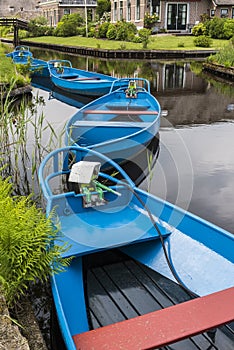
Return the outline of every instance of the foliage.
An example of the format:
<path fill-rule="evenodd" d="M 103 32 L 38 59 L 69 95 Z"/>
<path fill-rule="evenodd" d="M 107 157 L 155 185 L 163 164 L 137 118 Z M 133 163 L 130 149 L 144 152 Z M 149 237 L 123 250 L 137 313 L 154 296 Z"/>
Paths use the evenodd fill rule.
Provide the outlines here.
<path fill-rule="evenodd" d="M 204 23 L 199 23 L 193 27 L 192 30 L 192 34 L 195 36 L 206 35 L 207 29 L 206 31 L 206 27 Z"/>
<path fill-rule="evenodd" d="M 156 24 L 159 19 L 159 18 L 156 14 L 155 12 L 153 15 L 148 14 L 150 13 L 145 13 L 144 20 L 144 27 L 148 29 L 150 29 Z"/>
<path fill-rule="evenodd" d="M 229 42 L 229 44 L 223 47 L 217 54 L 209 56 L 207 59 L 208 62 L 220 64 L 225 66 L 226 67 L 233 67 L 234 65 L 234 42 L 232 38 Z"/>
<path fill-rule="evenodd" d="M 12 197 L 12 188 L 8 179 L 4 180 L 0 177 L 0 214 L 1 218 L 0 225 L 0 281 L 7 301 L 9 305 L 15 302 L 27 289 L 30 283 L 34 282 L 38 279 L 42 281 L 47 279 L 48 275 L 63 271 L 71 259 L 62 259 L 61 254 L 68 248 L 53 244 L 57 231 L 52 223 L 52 217 L 46 218 L 42 210 L 36 208 L 35 204 L 31 201 L 29 197 Z"/>
<path fill-rule="evenodd" d="M 138 31 L 139 38 L 140 38 L 143 45 L 143 49 L 146 49 L 148 45 L 149 44 L 151 31 L 149 29 L 143 28 Z"/>
<path fill-rule="evenodd" d="M 205 23 L 209 36 L 213 38 L 224 39 L 230 39 L 234 34 L 234 19 L 222 18 L 214 17 L 213 19 L 208 21 Z"/>
<path fill-rule="evenodd" d="M 116 40 L 125 41 L 131 41 L 134 37 L 137 32 L 137 28 L 136 27 L 133 23 L 127 22 L 124 20 L 120 21 L 118 21 L 116 25 L 117 30 L 116 35 Z"/>
<path fill-rule="evenodd" d="M 10 34 L 13 33 L 14 30 L 13 27 L 9 26 L 0 26 L 0 37 L 7 37 L 9 33 Z"/>
<path fill-rule="evenodd" d="M 30 21 L 28 25 L 29 29 L 28 34 L 30 37 L 36 37 L 46 35 L 53 35 L 53 33 L 54 29 L 47 24 L 47 20 L 45 17 L 41 16 L 38 17 L 31 20 Z M 20 37 L 24 37 L 23 35 L 24 31 L 20 32 Z"/>
<path fill-rule="evenodd" d="M 63 45 L 88 47 L 92 48 L 96 48 L 99 42 L 102 48 L 103 49 L 107 49 L 114 50 L 119 48 L 120 44 L 119 40 L 112 40 L 92 38 L 86 38 L 78 36 L 68 37 L 70 38 L 54 37 L 44 37 L 38 38 L 34 38 L 33 40 L 35 43 L 40 42 L 45 43 L 49 43 Z M 157 36 L 157 40 L 149 42 L 148 49 L 151 50 L 174 50 L 178 48 L 178 44 L 181 40 L 181 36 L 169 35 L 164 36 Z M 186 47 L 186 50 L 193 50 L 198 48 L 194 44 L 194 36 L 184 36 L 183 41 Z M 224 46 L 227 42 L 226 40 L 214 39 L 211 47 L 218 49 Z M 142 50 L 142 45 L 138 43 L 127 42 L 127 48 L 130 50 Z M 112 25 L 110 23 L 109 32 Z"/>
<path fill-rule="evenodd" d="M 185 44 L 184 46 L 184 41 L 183 43 L 182 41 L 178 43 L 178 47 L 184 48 Z"/>
<path fill-rule="evenodd" d="M 198 47 L 210 47 L 212 44 L 212 39 L 210 37 L 203 35 L 199 36 L 194 39 L 194 45 Z"/>
<path fill-rule="evenodd" d="M 117 33 L 117 28 L 115 24 L 110 24 L 108 28 L 108 30 L 106 34 L 107 39 L 112 40 L 116 39 Z"/>
<path fill-rule="evenodd" d="M 107 13 L 111 11 L 111 4 L 110 0 L 97 0 L 97 2 L 96 13 L 100 20 L 104 14 L 104 13 L 108 12 Z"/>
<path fill-rule="evenodd" d="M 109 25 L 109 22 L 105 22 L 101 24 L 97 27 L 96 37 L 101 38 L 106 38 L 110 23 Z"/>
<path fill-rule="evenodd" d="M 13 88 L 24 86 L 29 83 L 30 80 L 26 73 L 26 75 L 21 74 L 21 73 L 17 68 L 17 66 L 13 64 L 11 58 L 6 57 L 4 51 L 5 51 L 3 46 L 1 46 L 0 49 L 0 83 L 2 83 L 10 85 L 14 84 Z"/>
<path fill-rule="evenodd" d="M 56 36 L 60 36 L 65 37 L 73 36 L 77 35 L 78 29 L 80 26 L 84 25 L 84 20 L 79 13 L 75 13 L 68 15 L 64 15 L 61 20 L 58 24 L 54 32 L 55 37 Z"/>

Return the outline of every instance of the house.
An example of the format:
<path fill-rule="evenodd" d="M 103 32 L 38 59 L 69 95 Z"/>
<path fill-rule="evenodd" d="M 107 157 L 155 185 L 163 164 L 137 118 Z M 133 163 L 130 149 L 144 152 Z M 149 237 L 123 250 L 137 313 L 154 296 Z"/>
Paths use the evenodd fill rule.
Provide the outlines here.
<path fill-rule="evenodd" d="M 43 16 L 47 19 L 49 26 L 56 26 L 59 21 L 61 21 L 62 17 L 65 15 L 73 14 L 78 12 L 82 17 L 91 18 L 94 22 L 97 4 L 97 0 L 41 0 L 39 6 Z"/>
<path fill-rule="evenodd" d="M 22 0 L 0 0 L 0 17 L 15 17 L 27 20 L 37 17 L 42 14 L 41 13 L 39 7 L 39 1 L 37 0 L 26 0 L 28 1 Z"/>
<path fill-rule="evenodd" d="M 211 16 L 215 16 L 223 18 L 234 18 L 234 1 L 232 0 L 213 0 L 213 8 L 211 11 Z"/>
<path fill-rule="evenodd" d="M 201 20 L 201 14 L 210 17 L 216 16 L 234 18 L 234 0 L 189 0 L 191 1 L 176 0 L 111 0 L 111 22 L 115 23 L 116 22 L 123 19 L 129 22 L 133 22 L 138 28 L 143 28 L 144 24 L 144 19 L 145 13 L 149 13 L 151 15 L 156 14 L 159 19 L 155 26 L 159 29 L 157 30 L 163 29 L 169 32 L 188 32 L 197 23 Z"/>

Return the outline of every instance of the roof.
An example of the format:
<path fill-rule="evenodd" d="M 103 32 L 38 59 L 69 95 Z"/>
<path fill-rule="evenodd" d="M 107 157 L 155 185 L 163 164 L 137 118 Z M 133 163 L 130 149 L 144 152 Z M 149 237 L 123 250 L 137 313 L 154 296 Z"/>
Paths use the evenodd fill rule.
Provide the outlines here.
<path fill-rule="evenodd" d="M 234 7 L 234 0 L 213 0 L 214 3 L 219 6 L 227 5 L 229 6 L 233 5 Z"/>

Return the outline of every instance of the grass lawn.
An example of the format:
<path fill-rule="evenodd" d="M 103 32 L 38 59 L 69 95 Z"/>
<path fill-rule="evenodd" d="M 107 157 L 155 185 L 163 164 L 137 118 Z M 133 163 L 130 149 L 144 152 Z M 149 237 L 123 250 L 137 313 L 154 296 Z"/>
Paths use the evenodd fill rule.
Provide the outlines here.
<path fill-rule="evenodd" d="M 142 45 L 140 42 L 139 44 L 130 42 L 110 40 L 104 39 L 88 38 L 77 36 L 69 37 L 65 37 L 43 36 L 45 37 L 28 38 L 23 40 L 27 40 L 35 42 L 42 42 L 50 44 L 54 44 L 72 46 L 85 47 L 105 49 L 114 50 L 142 50 Z M 203 48 L 194 46 L 194 36 L 185 36 L 163 35 L 153 35 L 147 49 L 150 50 L 203 50 L 201 49 L 207 50 L 207 48 Z M 210 49 L 219 49 L 228 43 L 228 40 L 223 40 L 213 39 L 213 43 Z"/>

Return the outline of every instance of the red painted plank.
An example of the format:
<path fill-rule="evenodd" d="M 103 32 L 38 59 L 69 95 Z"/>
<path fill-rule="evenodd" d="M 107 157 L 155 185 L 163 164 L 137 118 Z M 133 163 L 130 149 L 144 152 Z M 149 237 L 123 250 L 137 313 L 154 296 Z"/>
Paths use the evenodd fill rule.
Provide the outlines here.
<path fill-rule="evenodd" d="M 101 110 L 95 109 L 97 110 L 84 110 L 83 113 L 86 114 L 115 114 L 124 115 L 128 114 L 133 115 L 156 115 L 159 113 L 156 111 L 138 110 Z"/>
<path fill-rule="evenodd" d="M 167 345 L 204 332 L 230 322 L 234 320 L 234 287 L 228 289 L 195 299 L 173 306 L 128 320 L 110 325 L 74 336 L 73 339 L 76 345 L 77 350 L 117 350 L 121 349 L 128 350 L 148 350 Z"/>

